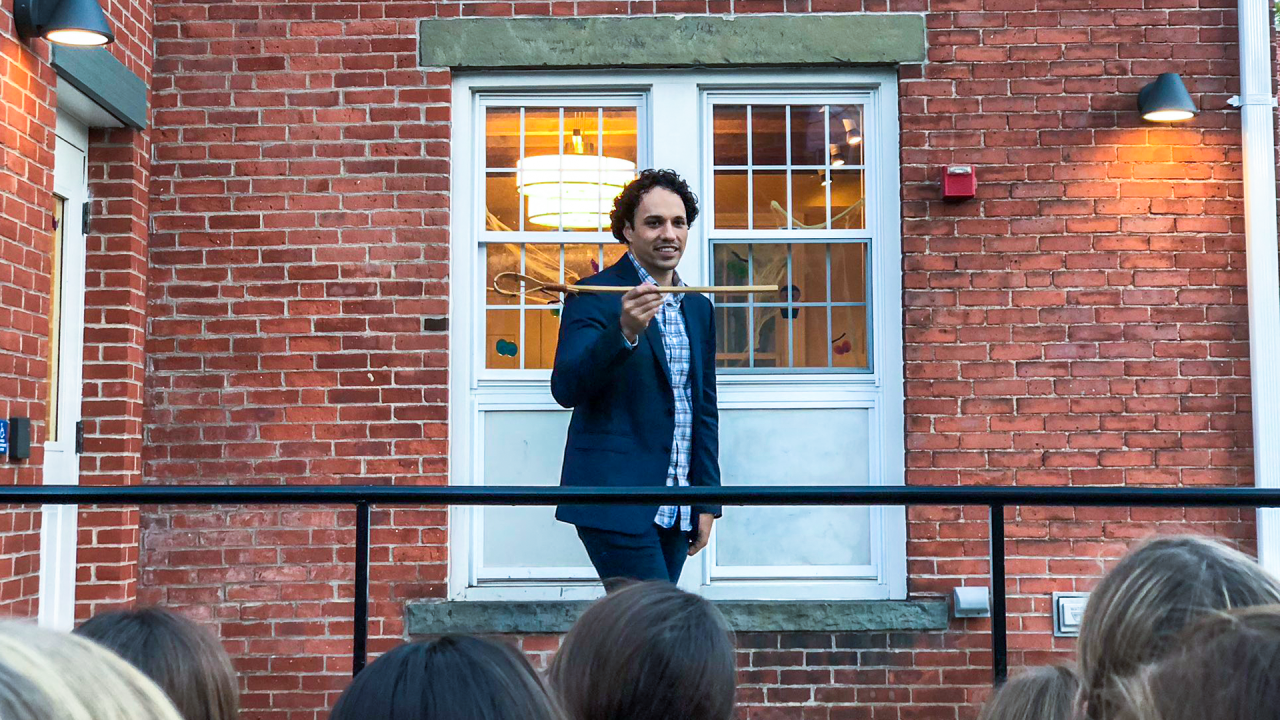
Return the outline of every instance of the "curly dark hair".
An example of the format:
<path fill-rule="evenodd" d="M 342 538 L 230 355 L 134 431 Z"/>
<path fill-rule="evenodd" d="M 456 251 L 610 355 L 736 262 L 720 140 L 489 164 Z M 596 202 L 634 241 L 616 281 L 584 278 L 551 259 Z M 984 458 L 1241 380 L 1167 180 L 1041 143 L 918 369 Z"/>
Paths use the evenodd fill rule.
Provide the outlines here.
<path fill-rule="evenodd" d="M 698 214 L 698 198 L 690 189 L 688 185 L 675 171 L 667 169 L 645 169 L 640 172 L 638 177 L 627 185 L 614 200 L 613 208 L 610 214 L 612 235 L 619 241 L 628 244 L 623 231 L 626 225 L 633 222 L 640 203 L 644 195 L 655 187 L 661 187 L 678 195 L 684 203 L 687 224 L 692 225 Z"/>

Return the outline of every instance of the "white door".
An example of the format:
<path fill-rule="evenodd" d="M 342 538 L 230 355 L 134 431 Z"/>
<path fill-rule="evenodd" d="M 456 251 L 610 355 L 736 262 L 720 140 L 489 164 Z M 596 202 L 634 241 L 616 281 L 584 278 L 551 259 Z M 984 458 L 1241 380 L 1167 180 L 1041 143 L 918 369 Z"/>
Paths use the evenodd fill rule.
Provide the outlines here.
<path fill-rule="evenodd" d="M 77 485 L 79 481 L 80 425 L 83 394 L 83 369 L 85 270 L 84 204 L 88 201 L 87 172 L 87 127 L 61 111 L 57 118 L 54 176 L 54 223 L 50 237 L 51 274 L 49 400 L 45 436 L 44 484 L 49 485 Z M 39 611 L 38 618 L 40 625 L 67 630 L 74 623 L 77 506 L 45 505 L 42 510 Z"/>

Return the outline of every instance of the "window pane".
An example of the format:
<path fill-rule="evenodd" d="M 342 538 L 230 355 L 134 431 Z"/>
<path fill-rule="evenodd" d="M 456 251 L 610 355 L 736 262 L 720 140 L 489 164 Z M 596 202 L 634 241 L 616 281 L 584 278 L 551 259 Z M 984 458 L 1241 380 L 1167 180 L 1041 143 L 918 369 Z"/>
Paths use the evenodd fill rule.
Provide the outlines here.
<path fill-rule="evenodd" d="M 786 106 L 752 106 L 751 111 L 752 137 L 752 166 L 768 165 L 783 166 L 787 164 L 786 110 Z"/>
<path fill-rule="evenodd" d="M 607 267 L 611 266 L 620 260 L 627 253 L 627 247 L 621 243 L 616 243 L 604 246 L 605 254 L 605 262 L 603 267 Z"/>
<path fill-rule="evenodd" d="M 831 245 L 831 276 L 832 298 L 834 302 L 867 302 L 867 243 L 842 243 Z"/>
<path fill-rule="evenodd" d="M 822 368 L 830 368 L 829 361 L 828 306 L 802 307 L 793 321 L 794 363 L 795 367 Z"/>
<path fill-rule="evenodd" d="M 637 138 L 638 134 L 638 112 L 636 108 L 605 108 L 603 112 L 604 118 L 604 132 L 603 153 L 606 156 L 626 160 L 638 166 Z"/>
<path fill-rule="evenodd" d="M 566 284 L 573 284 L 600 271 L 600 258 L 601 246 L 597 244 L 585 245 L 575 245 L 564 246 L 565 258 L 565 266 L 564 271 Z"/>
<path fill-rule="evenodd" d="M 746 307 L 730 307 L 716 306 L 717 356 L 716 361 L 717 367 L 737 367 L 744 368 L 749 366 L 748 345 L 750 334 L 748 330 L 748 312 Z"/>
<path fill-rule="evenodd" d="M 520 142 L 520 108 L 486 108 L 486 167 L 491 168 L 514 169 L 519 156 Z"/>
<path fill-rule="evenodd" d="M 746 244 L 737 244 L 719 243 L 714 246 L 713 253 L 713 283 L 719 285 L 745 285 L 750 284 L 748 266 L 748 249 Z M 728 304 L 745 303 L 749 300 L 747 294 L 725 294 L 717 297 L 717 304 L 724 303 Z"/>
<path fill-rule="evenodd" d="M 726 486 L 825 485 L 870 485 L 868 459 L 876 452 L 870 445 L 870 411 L 863 409 L 721 409 L 721 468 Z M 722 566 L 765 566 L 866 565 L 871 563 L 869 510 L 858 507 L 732 508 L 726 508 L 723 518 L 717 522 L 716 563 Z"/>
<path fill-rule="evenodd" d="M 519 230 L 519 212 L 520 200 L 517 189 L 515 172 L 502 172 L 500 173 L 489 173 L 486 177 L 486 195 L 484 227 L 486 231 L 512 231 Z"/>
<path fill-rule="evenodd" d="M 832 229 L 862 229 L 866 228 L 865 217 L 865 197 L 864 174 L 862 170 L 846 170 L 837 168 L 831 171 L 832 181 L 831 185 Z"/>
<path fill-rule="evenodd" d="M 718 166 L 745 166 L 747 162 L 746 106 L 715 105 L 713 109 L 713 163 Z"/>
<path fill-rule="evenodd" d="M 810 105 L 792 105 L 791 110 L 791 165 L 826 165 L 828 156 L 828 144 L 826 140 L 825 111 L 824 106 Z"/>
<path fill-rule="evenodd" d="M 798 243 L 792 246 L 792 282 L 796 287 L 800 302 L 827 302 L 827 245 L 814 243 Z"/>
<path fill-rule="evenodd" d="M 751 245 L 752 275 L 751 284 L 757 285 L 768 284 L 774 284 L 784 288 L 788 283 L 787 258 L 787 244 L 762 243 Z M 774 294 L 767 296 L 757 296 L 757 302 L 778 302 L 778 296 Z"/>
<path fill-rule="evenodd" d="M 560 321 L 560 309 L 557 307 L 549 310 L 531 309 L 526 311 L 525 324 L 525 359 L 524 368 L 529 369 L 551 369 L 553 366 Z"/>
<path fill-rule="evenodd" d="M 754 170 L 752 174 L 753 185 L 752 189 L 754 210 L 753 221 L 753 229 L 777 229 L 786 227 L 787 186 L 787 174 L 785 170 L 770 170 L 766 171 Z"/>
<path fill-rule="evenodd" d="M 792 188 L 792 228 L 797 230 L 818 229 L 825 229 L 827 201 L 825 182 L 825 171 L 809 169 L 792 170 L 791 178 Z"/>
<path fill-rule="evenodd" d="M 525 273 L 541 282 L 548 283 L 561 283 L 561 244 L 556 244 L 530 244 L 525 246 Z M 526 296 L 526 303 L 535 304 L 544 304 L 554 301 L 550 298 L 559 297 L 540 292 Z"/>
<path fill-rule="evenodd" d="M 499 274 L 505 272 L 520 272 L 520 246 L 513 244 L 487 244 L 484 249 L 486 258 L 486 275 L 485 279 L 486 295 L 486 303 L 490 305 L 515 305 L 520 301 L 517 297 L 499 294 L 493 290 L 494 278 Z M 504 283 L 504 288 L 509 286 Z"/>
<path fill-rule="evenodd" d="M 867 306 L 845 306 L 832 308 L 833 333 L 832 344 L 832 366 L 847 368 L 868 368 Z"/>
<path fill-rule="evenodd" d="M 714 224 L 716 228 L 727 229 L 744 229 L 748 228 L 747 201 L 747 173 L 743 171 L 730 171 L 716 170 L 714 178 Z"/>
<path fill-rule="evenodd" d="M 524 158 L 560 154 L 561 147 L 558 141 L 560 133 L 560 110 L 556 108 L 525 108 L 524 141 Z"/>
<path fill-rule="evenodd" d="M 517 369 L 520 365 L 520 355 L 519 310 L 491 310 L 486 310 L 486 367 L 493 369 Z"/>
<path fill-rule="evenodd" d="M 789 354 L 790 344 L 788 311 L 782 308 L 757 306 L 754 311 L 754 367 L 761 368 L 787 367 L 789 363 Z M 769 300 L 776 300 L 775 296 L 770 296 Z"/>
<path fill-rule="evenodd" d="M 863 123 L 861 106 L 850 105 L 848 106 L 831 106 L 830 111 L 831 116 L 830 135 L 832 166 L 863 164 Z"/>
<path fill-rule="evenodd" d="M 570 411 L 491 411 L 483 413 L 484 485 L 511 485 L 515 477 L 522 486 L 558 487 Z M 573 526 L 554 520 L 555 507 L 485 507 L 483 511 L 483 567 L 516 570 L 523 568 L 592 568 Z"/>

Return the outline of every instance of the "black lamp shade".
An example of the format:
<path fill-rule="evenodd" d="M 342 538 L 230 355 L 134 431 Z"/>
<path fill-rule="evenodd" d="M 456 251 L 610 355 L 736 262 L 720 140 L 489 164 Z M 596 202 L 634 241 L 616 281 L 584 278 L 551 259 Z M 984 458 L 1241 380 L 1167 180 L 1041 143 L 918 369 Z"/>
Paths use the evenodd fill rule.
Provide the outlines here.
<path fill-rule="evenodd" d="M 1163 73 L 1154 81 L 1143 87 L 1138 94 L 1138 108 L 1144 120 L 1159 122 L 1166 122 L 1189 119 L 1195 115 L 1198 111 L 1181 78 L 1177 73 Z"/>
<path fill-rule="evenodd" d="M 53 43 L 72 46 L 87 46 L 104 45 L 114 41 L 114 36 L 109 23 L 97 0 L 14 0 L 14 15 L 19 35 L 24 38 L 41 37 Z"/>

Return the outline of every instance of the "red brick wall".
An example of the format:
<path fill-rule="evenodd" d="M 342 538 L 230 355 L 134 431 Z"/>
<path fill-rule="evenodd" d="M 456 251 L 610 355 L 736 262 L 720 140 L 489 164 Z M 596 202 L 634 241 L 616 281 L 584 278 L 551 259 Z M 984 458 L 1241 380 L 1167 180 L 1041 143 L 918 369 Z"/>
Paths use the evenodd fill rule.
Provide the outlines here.
<path fill-rule="evenodd" d="M 6 68 L 0 81 L 0 102 L 8 111 L 0 129 L 4 136 L 0 151 L 5 170 L 0 181 L 0 354 L 0 417 L 25 416 L 33 419 L 32 459 L 22 464 L 0 466 L 0 483 L 38 484 L 41 480 L 48 385 L 48 353 L 54 133 L 56 114 L 55 75 L 48 63 L 49 45 L 41 40 L 25 44 L 17 40 L 10 4 L 0 10 L 0 53 Z M 97 214 L 127 215 L 135 221 L 123 227 L 95 220 L 89 239 L 89 272 L 86 305 L 86 422 L 89 435 L 110 434 L 115 438 L 91 445 L 82 465 L 83 483 L 105 484 L 140 480 L 142 318 L 145 266 L 145 180 L 126 195 L 117 196 L 118 181 L 130 179 L 133 169 L 145 168 L 148 151 L 144 133 L 126 133 L 111 141 L 99 134 L 91 140 L 91 193 Z M 38 594 L 39 510 L 30 508 L 9 508 L 0 512 L 0 613 L 35 615 Z M 150 4 L 119 0 L 103 3 L 118 38 L 109 50 L 145 81 L 150 81 Z M 96 572 L 95 541 L 120 545 L 119 537 L 96 536 L 97 530 L 111 527 L 134 535 L 130 559 L 116 559 L 117 573 L 136 574 L 137 516 L 108 520 L 105 514 L 82 512 L 82 556 L 88 576 L 115 583 L 113 571 Z M 131 405 L 107 407 L 108 400 L 123 399 L 109 369 L 124 361 L 135 369 L 121 380 L 134 386 Z M 114 312 L 124 307 L 113 289 L 121 281 L 136 294 L 133 317 L 124 318 Z M 111 271 L 124 252 L 132 253 L 135 277 L 130 283 Z M 137 145 L 130 156 L 103 157 L 112 142 Z M 134 200 L 132 207 L 108 206 L 108 200 Z M 95 426 L 94 418 L 117 421 Z M 120 242 L 133 244 L 127 252 Z M 126 325 L 133 331 L 119 334 Z"/>
<path fill-rule="evenodd" d="M 1097 9 L 1097 1 L 925 0 L 855 3 L 736 1 L 737 12 L 870 11 L 927 12 L 929 61 L 900 69 L 909 482 L 920 484 L 1248 484 L 1251 476 L 1237 116 L 1224 105 L 1236 87 L 1234 2 L 1183 0 L 1152 10 Z M 157 3 L 156 119 L 147 394 L 147 481 L 169 483 L 436 483 L 445 481 L 445 336 L 420 332 L 421 317 L 446 313 L 449 74 L 416 68 L 415 20 L 435 15 L 569 14 L 720 11 L 722 3 L 403 3 L 163 2 Z M 349 647 L 351 511 L 247 509 L 150 512 L 144 519 L 143 599 L 183 607 L 218 624 L 245 671 L 249 717 L 314 718 L 344 685 Z M 967 620 L 938 635 L 747 635 L 744 700 L 752 717 L 958 718 L 985 694 L 990 660 L 988 622 Z M 1010 640 L 1014 665 L 1066 656 L 1071 646 L 1046 635 L 1050 591 L 1086 589 L 1134 536 L 1189 527 L 1250 542 L 1252 518 L 1232 511 L 1010 510 Z M 440 510 L 375 512 L 374 629 L 382 647 L 401 635 L 403 602 L 443 594 L 446 528 Z M 985 509 L 913 509 L 909 521 L 910 590 L 921 595 L 987 581 Z M 1204 112 L 1193 122 L 1170 128 L 1142 124 L 1134 108 L 1137 89 L 1165 70 L 1181 72 Z M 979 199 L 954 206 L 939 202 L 938 172 L 949 161 L 977 166 Z"/>

